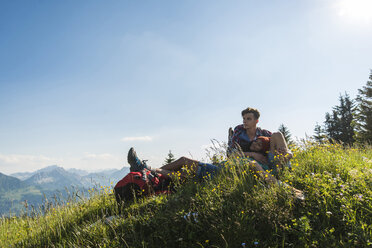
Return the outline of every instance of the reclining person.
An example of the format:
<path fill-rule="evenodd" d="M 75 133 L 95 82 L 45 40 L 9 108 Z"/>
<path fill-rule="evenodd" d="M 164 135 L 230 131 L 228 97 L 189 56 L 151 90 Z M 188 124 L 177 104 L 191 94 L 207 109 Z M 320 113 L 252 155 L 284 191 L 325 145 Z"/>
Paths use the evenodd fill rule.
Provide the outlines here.
<path fill-rule="evenodd" d="M 273 170 L 273 174 L 276 175 L 278 174 L 278 169 L 282 169 L 285 167 L 291 167 L 290 160 L 293 156 L 292 152 L 288 148 L 283 135 L 279 132 L 276 132 L 270 137 L 259 136 L 256 140 L 252 141 L 249 146 L 249 150 L 253 152 L 259 152 L 267 156 L 267 163 L 260 163 L 264 170 Z"/>
<path fill-rule="evenodd" d="M 292 156 L 288 149 L 287 145 L 283 136 L 280 132 L 272 134 L 270 131 L 256 127 L 260 116 L 259 110 L 252 108 L 242 110 L 243 124 L 236 127 L 229 141 L 228 154 L 231 156 L 236 154 L 243 149 L 244 156 L 251 158 L 249 161 L 250 169 L 258 174 L 268 183 L 280 183 L 275 177 L 276 170 L 274 165 L 269 166 L 269 161 L 274 161 L 274 157 L 276 154 L 287 155 L 286 160 L 289 161 Z M 181 171 L 181 177 L 186 177 L 190 173 L 195 175 L 201 177 L 207 173 L 213 174 L 218 172 L 224 166 L 224 162 L 218 165 L 204 163 L 184 157 L 182 157 L 173 162 L 156 169 L 155 171 L 164 175 L 172 176 L 175 172 Z M 147 167 L 146 163 L 140 161 L 137 156 L 133 148 L 130 148 L 128 155 L 128 162 L 134 170 L 141 170 Z M 270 138 L 270 153 L 267 155 L 262 153 L 259 142 L 253 142 L 262 136 Z M 187 171 L 180 170 L 185 167 Z M 253 143 L 253 150 L 250 150 L 252 146 Z"/>
<path fill-rule="evenodd" d="M 176 173 L 180 172 L 180 177 L 184 178 L 196 176 L 196 177 L 201 179 L 205 176 L 211 175 L 211 177 L 220 171 L 225 165 L 225 161 L 217 165 L 207 163 L 203 163 L 196 160 L 191 159 L 184 157 L 182 157 L 177 160 L 171 163 L 165 165 L 159 168 L 153 169 L 158 173 L 165 175 L 172 179 L 175 174 Z M 276 184 L 274 183 L 282 184 L 281 181 L 277 180 L 274 175 L 263 169 L 261 165 L 257 162 L 253 160 L 248 158 L 249 168 L 261 177 L 261 178 L 269 184 Z M 140 160 L 135 152 L 134 148 L 131 148 L 128 153 L 128 162 L 130 166 L 131 171 L 141 171 L 145 169 L 152 170 L 145 162 Z M 304 200 L 303 192 L 292 187 L 287 185 L 284 185 L 290 188 L 294 193 L 297 199 Z M 258 150 L 256 151 L 261 153 L 262 149 Z"/>
<path fill-rule="evenodd" d="M 185 157 L 182 157 L 178 159 L 159 168 L 152 169 L 153 171 L 172 178 L 175 172 L 181 172 L 181 178 L 185 178 L 190 175 L 196 174 L 197 168 L 201 163 L 199 161 L 190 159 Z M 128 152 L 127 160 L 130 165 L 130 171 L 141 171 L 145 169 L 151 170 L 151 167 L 146 164 L 145 161 L 141 161 L 138 157 L 133 147 Z"/>

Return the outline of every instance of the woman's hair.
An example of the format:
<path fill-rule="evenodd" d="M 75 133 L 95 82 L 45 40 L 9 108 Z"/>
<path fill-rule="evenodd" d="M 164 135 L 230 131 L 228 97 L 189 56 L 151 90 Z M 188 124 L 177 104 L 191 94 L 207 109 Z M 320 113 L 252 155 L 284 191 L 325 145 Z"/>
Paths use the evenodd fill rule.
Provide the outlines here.
<path fill-rule="evenodd" d="M 249 142 L 242 140 L 239 145 L 240 145 L 241 150 L 244 152 L 252 152 L 251 148 L 250 150 L 251 144 L 255 141 L 249 141 Z"/>
<path fill-rule="evenodd" d="M 260 152 L 261 152 L 265 153 L 270 150 L 270 138 L 268 137 L 262 136 L 258 136 L 260 137 L 257 137 L 256 141 L 261 140 L 262 146 L 262 148 Z M 254 140 L 251 144 L 251 146 L 253 142 L 255 142 Z"/>
<path fill-rule="evenodd" d="M 248 108 L 245 109 L 241 112 L 242 116 L 243 116 L 248 113 L 250 113 L 254 114 L 255 118 L 258 119 L 259 119 L 260 115 L 260 113 L 257 109 L 248 107 Z"/>

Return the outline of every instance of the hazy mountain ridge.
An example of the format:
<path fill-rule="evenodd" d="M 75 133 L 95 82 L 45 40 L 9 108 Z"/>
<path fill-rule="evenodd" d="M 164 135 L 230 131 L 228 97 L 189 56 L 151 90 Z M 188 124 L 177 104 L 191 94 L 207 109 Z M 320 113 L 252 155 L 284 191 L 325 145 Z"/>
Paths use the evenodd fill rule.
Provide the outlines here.
<path fill-rule="evenodd" d="M 0 192 L 2 191 L 6 191 L 16 189 L 24 186 L 24 183 L 20 180 L 17 178 L 0 173 Z"/>
<path fill-rule="evenodd" d="M 26 172 L 14 173 L 8 176 L 4 174 L 0 173 L 0 215 L 7 213 L 9 213 L 9 209 L 12 208 L 12 212 L 18 212 L 22 208 L 22 204 L 25 200 L 31 204 L 36 205 L 40 204 L 44 201 L 44 196 L 49 197 L 66 191 L 66 189 L 75 191 L 76 190 L 83 192 L 92 187 L 115 185 L 116 182 L 126 175 L 129 171 L 129 167 L 124 167 L 121 169 L 109 169 L 96 172 L 90 172 L 78 169 L 65 169 L 56 165 L 52 165 L 33 172 Z"/>
<path fill-rule="evenodd" d="M 70 173 L 65 170 L 61 167 L 57 167 L 50 170 L 44 170 L 37 173 L 33 175 L 29 178 L 24 181 L 27 185 L 37 185 L 41 187 L 50 190 L 56 189 L 54 190 L 60 189 L 66 187 L 74 186 L 75 187 L 84 187 L 84 186 L 80 181 L 80 177 L 74 173 Z"/>
<path fill-rule="evenodd" d="M 126 175 L 129 171 L 129 167 L 123 167 L 119 170 L 120 169 L 107 169 L 94 172 L 89 172 L 84 170 L 72 168 L 67 170 L 62 167 L 56 165 L 52 165 L 33 172 L 21 172 L 10 174 L 9 176 L 5 175 L 5 176 L 18 179 L 28 185 L 37 185 L 42 187 L 46 186 L 51 183 L 57 183 L 59 187 L 67 187 L 72 185 L 82 187 L 89 187 L 94 186 L 98 184 L 102 186 L 108 185 L 112 182 L 116 182 Z M 0 191 L 2 186 L 0 181 Z"/>

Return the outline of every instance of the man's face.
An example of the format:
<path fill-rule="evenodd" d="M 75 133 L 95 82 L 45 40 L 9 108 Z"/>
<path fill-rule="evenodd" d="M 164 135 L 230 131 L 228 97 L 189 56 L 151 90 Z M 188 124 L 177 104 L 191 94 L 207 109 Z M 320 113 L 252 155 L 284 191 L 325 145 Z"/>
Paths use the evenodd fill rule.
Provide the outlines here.
<path fill-rule="evenodd" d="M 250 147 L 251 150 L 254 151 L 261 151 L 263 147 L 262 142 L 263 141 L 259 139 L 253 142 L 252 143 Z"/>
<path fill-rule="evenodd" d="M 253 113 L 247 113 L 243 115 L 243 124 L 245 129 L 247 129 L 256 128 L 257 122 L 258 124 L 258 119 L 255 119 L 255 117 Z"/>

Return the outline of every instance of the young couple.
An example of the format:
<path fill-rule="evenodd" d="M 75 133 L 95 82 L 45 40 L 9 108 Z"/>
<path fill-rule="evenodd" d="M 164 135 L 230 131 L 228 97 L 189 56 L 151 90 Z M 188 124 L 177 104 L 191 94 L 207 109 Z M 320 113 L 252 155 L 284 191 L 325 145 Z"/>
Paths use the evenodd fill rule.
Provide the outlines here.
<path fill-rule="evenodd" d="M 264 129 L 257 127 L 260 115 L 259 110 L 252 108 L 242 110 L 243 124 L 236 126 L 233 132 L 231 127 L 229 131 L 228 152 L 228 156 L 238 156 L 243 155 L 249 158 L 250 169 L 256 172 L 269 184 L 276 183 L 281 183 L 276 178 L 279 169 L 281 169 L 285 166 L 289 166 L 289 161 L 292 157 L 292 153 L 288 149 L 286 142 L 283 136 L 280 132 L 272 133 Z M 167 176 L 172 177 L 175 172 L 180 172 L 182 177 L 187 177 L 191 174 L 201 178 L 208 174 L 214 174 L 224 167 L 224 163 L 217 165 L 201 162 L 181 156 L 178 160 L 155 169 L 156 172 Z M 150 169 L 145 162 L 140 160 L 137 156 L 133 148 L 128 151 L 128 162 L 132 171 L 141 171 L 146 168 Z M 303 196 L 301 191 L 294 189 L 297 197 L 302 198 Z"/>

